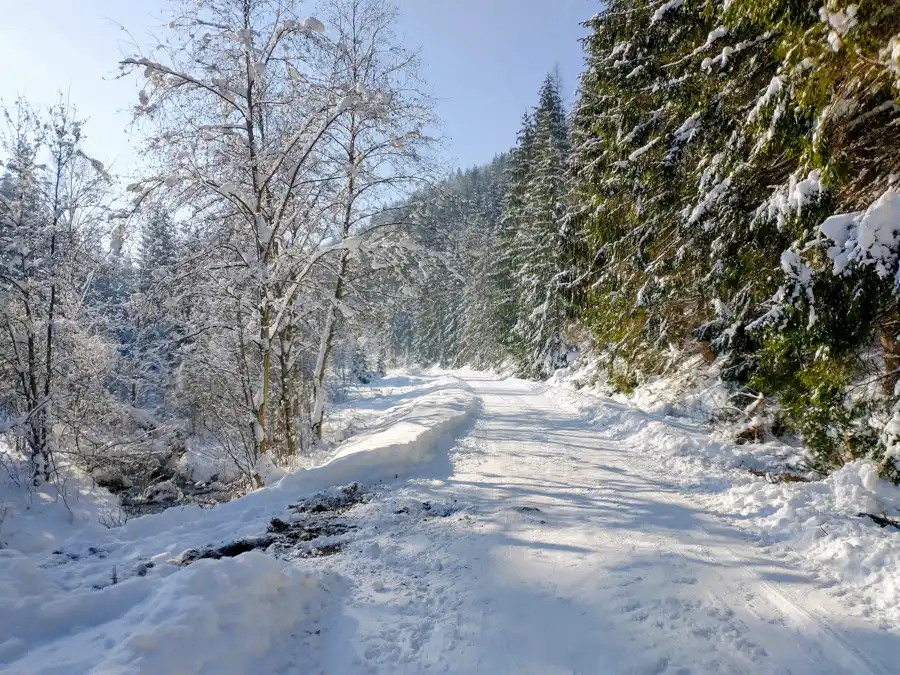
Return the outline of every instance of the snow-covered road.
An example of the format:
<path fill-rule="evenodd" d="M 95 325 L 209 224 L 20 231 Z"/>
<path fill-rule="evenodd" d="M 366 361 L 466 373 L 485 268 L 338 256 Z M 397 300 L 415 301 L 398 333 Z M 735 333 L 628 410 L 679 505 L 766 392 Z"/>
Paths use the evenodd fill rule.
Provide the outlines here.
<path fill-rule="evenodd" d="M 828 594 L 796 568 L 767 557 L 742 534 L 705 512 L 646 456 L 604 440 L 571 409 L 547 396 L 542 385 L 469 373 L 464 376 L 480 400 L 480 412 L 437 479 L 414 482 L 385 492 L 382 498 L 355 511 L 361 537 L 330 565 L 357 584 L 346 593 L 343 611 L 321 634 L 320 669 L 327 674 L 449 672 L 454 673 L 703 675 L 709 673 L 867 674 L 900 672 L 900 642 L 895 635 L 877 631 L 872 625 L 848 617 Z"/>
<path fill-rule="evenodd" d="M 900 672 L 900 630 L 893 619 L 896 575 L 894 534 L 855 517 L 859 504 L 877 504 L 875 490 L 896 490 L 862 478 L 861 467 L 848 466 L 828 480 L 787 487 L 767 484 L 738 469 L 724 470 L 711 461 L 729 449 L 687 421 L 640 411 L 628 403 L 518 380 L 465 371 L 424 374 L 399 373 L 360 390 L 342 411 L 360 430 L 318 466 L 289 473 L 266 488 L 212 509 L 177 507 L 106 530 L 88 518 L 92 492 L 75 512 L 54 501 L 25 501 L 2 533 L 13 545 L 0 548 L 0 672 L 21 675 L 250 675 L 415 675 L 437 672 L 472 675 L 707 675 L 716 674 L 870 675 Z M 332 518 L 337 526 L 279 551 L 278 546 L 185 564 L 204 550 L 257 539 L 276 523 L 273 518 L 308 524 L 307 518 Z M 762 540 L 753 520 L 765 508 L 818 552 L 808 577 L 800 554 Z M 352 507 L 300 512 L 289 505 L 348 493 L 361 495 Z M 831 561 L 853 582 L 827 575 Z M 336 488 L 358 481 L 366 490 Z"/>

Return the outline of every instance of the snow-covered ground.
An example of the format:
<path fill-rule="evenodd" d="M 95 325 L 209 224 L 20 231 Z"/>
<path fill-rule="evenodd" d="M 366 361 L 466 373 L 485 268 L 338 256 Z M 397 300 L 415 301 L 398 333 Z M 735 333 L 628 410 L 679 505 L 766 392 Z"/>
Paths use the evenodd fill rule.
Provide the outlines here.
<path fill-rule="evenodd" d="M 398 376 L 368 390 L 358 403 L 382 408 L 365 433 L 350 440 L 317 467 L 298 470 L 239 500 L 210 509 L 189 506 L 131 520 L 121 527 L 105 530 L 90 514 L 102 514 L 103 497 L 80 496 L 74 515 L 47 490 L 28 497 L 7 485 L 4 501 L 11 506 L 4 525 L 6 547 L 0 549 L 0 671 L 12 673 L 125 673 L 156 674 L 306 672 L 304 665 L 315 652 L 314 637 L 340 593 L 339 577 L 314 569 L 302 570 L 257 551 L 219 560 L 199 560 L 188 566 L 179 566 L 185 551 L 216 547 L 239 539 L 264 535 L 272 517 L 285 517 L 288 504 L 327 487 L 355 481 L 376 482 L 424 473 L 447 473 L 449 440 L 474 413 L 477 401 L 467 385 L 455 377 Z"/>
<path fill-rule="evenodd" d="M 547 393 L 575 409 L 605 439 L 644 457 L 658 466 L 658 470 L 707 509 L 760 544 L 766 553 L 809 572 L 834 596 L 842 598 L 843 611 L 866 617 L 885 629 L 900 624 L 900 530 L 879 527 L 859 513 L 883 514 L 895 519 L 900 515 L 900 488 L 878 477 L 874 462 L 854 461 L 825 479 L 802 482 L 772 483 L 757 473 L 761 471 L 783 469 L 797 459 L 799 449 L 776 442 L 738 445 L 716 434 L 696 421 L 666 414 L 680 406 L 666 402 L 653 385 L 635 393 L 627 404 L 584 389 L 575 391 L 565 377 L 550 381 Z M 721 405 L 725 399 L 721 392 L 710 393 L 717 385 L 713 383 L 679 400 L 705 399 L 706 405 Z"/>
<path fill-rule="evenodd" d="M 894 492 L 857 465 L 822 483 L 772 485 L 738 471 L 740 452 L 689 422 L 568 388 L 466 372 L 401 376 L 382 381 L 354 402 L 366 423 L 321 466 L 290 473 L 265 489 L 211 510 L 174 509 L 104 532 L 77 525 L 49 551 L 0 549 L 0 671 L 15 673 L 318 673 L 334 675 L 448 673 L 632 674 L 791 673 L 795 675 L 897 673 L 900 644 L 896 604 L 875 602 L 876 595 L 890 599 L 900 535 L 848 514 L 870 497 L 887 506 Z M 335 547 L 335 555 L 278 557 L 258 551 L 178 566 L 186 551 L 261 535 L 274 516 L 292 524 L 310 516 L 288 506 L 321 489 L 354 481 L 368 485 L 366 498 L 340 514 L 341 532 L 304 546 Z"/>

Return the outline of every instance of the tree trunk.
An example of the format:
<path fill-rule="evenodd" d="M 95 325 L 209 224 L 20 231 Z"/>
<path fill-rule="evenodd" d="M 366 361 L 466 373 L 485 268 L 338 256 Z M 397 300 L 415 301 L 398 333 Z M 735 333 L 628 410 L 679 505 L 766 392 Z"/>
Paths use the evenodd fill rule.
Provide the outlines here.
<path fill-rule="evenodd" d="M 314 392 L 314 406 L 310 422 L 313 439 L 321 439 L 325 408 L 324 376 L 327 363 L 332 347 L 337 302 L 343 298 L 343 282 L 350 256 L 350 251 L 345 249 L 341 252 L 336 282 L 322 335 L 313 378 Z M 348 177 L 347 198 L 344 207 L 341 235 L 344 240 L 349 236 L 353 211 L 353 205 L 357 195 L 355 174 L 352 170 Z M 351 118 L 350 140 L 347 157 L 349 166 L 356 167 L 357 158 L 356 145 L 357 137 L 356 118 L 354 114 Z M 354 70 L 354 81 L 357 76 Z"/>
<path fill-rule="evenodd" d="M 314 406 L 311 421 L 311 427 L 314 438 L 321 439 L 322 426 L 325 408 L 325 399 L 324 380 L 326 367 L 333 343 L 334 330 L 336 321 L 336 303 L 343 298 L 343 283 L 347 265 L 349 261 L 350 252 L 346 250 L 342 252 L 338 268 L 338 275 L 331 301 L 331 305 L 328 310 L 325 325 L 321 337 L 319 351 L 313 377 L 314 391 Z"/>
<path fill-rule="evenodd" d="M 267 417 L 270 383 L 271 355 L 271 339 L 269 335 L 269 310 L 267 306 L 261 314 L 260 338 L 263 350 L 262 373 L 262 382 L 256 418 L 256 427 L 254 431 L 254 437 L 256 441 L 257 460 L 268 452 L 267 425 Z M 255 472 L 253 477 L 257 487 L 262 487 L 264 478 Z"/>
<path fill-rule="evenodd" d="M 295 397 L 293 384 L 294 380 L 293 375 L 290 371 L 290 363 L 289 352 L 283 335 L 280 339 L 279 359 L 281 382 L 281 410 L 286 456 L 294 456 L 297 452 L 297 443 L 294 426 L 295 404 Z"/>
<path fill-rule="evenodd" d="M 894 395 L 896 385 L 900 376 L 900 344 L 891 329 L 883 328 L 880 331 L 880 342 L 883 349 L 883 353 L 885 372 L 885 376 L 882 382 L 882 392 L 886 395 L 890 396 Z"/>

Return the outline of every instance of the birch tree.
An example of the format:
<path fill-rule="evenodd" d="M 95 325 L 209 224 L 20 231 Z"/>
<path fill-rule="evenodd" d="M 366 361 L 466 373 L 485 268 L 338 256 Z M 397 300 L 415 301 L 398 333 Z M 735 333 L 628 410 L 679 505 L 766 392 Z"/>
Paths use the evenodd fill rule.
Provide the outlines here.
<path fill-rule="evenodd" d="M 134 113 L 148 131 L 147 156 L 153 169 L 130 188 L 137 202 L 162 201 L 190 227 L 194 252 L 182 270 L 203 302 L 192 328 L 194 361 L 180 370 L 181 383 L 210 405 L 208 427 L 233 453 L 258 486 L 263 480 L 255 465 L 272 450 L 292 454 L 298 447 L 296 424 L 305 377 L 314 381 L 313 426 L 320 431 L 324 404 L 323 380 L 335 322 L 346 292 L 346 272 L 353 257 L 365 258 L 363 235 L 371 226 L 379 196 L 423 175 L 410 169 L 426 139 L 421 128 L 432 120 L 424 99 L 407 87 L 416 62 L 389 35 L 395 12 L 382 3 L 338 0 L 324 6 L 329 25 L 303 14 L 295 0 L 205 0 L 182 3 L 168 26 L 168 33 L 151 52 L 123 59 L 122 70 L 143 80 Z M 220 403 L 208 399 L 211 389 L 185 379 L 192 376 L 212 384 Z M 314 328 L 320 307 L 326 309 L 322 329 Z M 312 349 L 318 355 L 311 367 L 304 358 Z M 311 331 L 319 336 L 317 348 L 312 345 Z"/>
<path fill-rule="evenodd" d="M 369 262 L 352 247 L 344 248 L 329 266 L 327 301 L 313 374 L 314 404 L 311 421 L 314 436 L 320 438 L 327 394 L 324 381 L 336 325 L 341 313 L 353 312 L 352 298 L 348 298 L 347 276 L 352 266 L 374 262 L 376 268 L 385 267 L 385 248 L 395 247 L 394 235 L 401 236 L 403 227 L 409 220 L 410 209 L 389 206 L 427 183 L 433 173 L 429 155 L 434 142 L 427 134 L 427 128 L 435 124 L 430 98 L 422 92 L 418 54 L 403 47 L 394 32 L 397 15 L 396 7 L 383 0 L 331 0 L 323 8 L 323 16 L 337 34 L 337 49 L 325 53 L 334 89 L 350 91 L 370 104 L 355 106 L 328 130 L 329 157 L 337 172 L 335 199 L 326 207 L 324 214 L 335 240 L 341 242 L 364 231 L 370 238 L 376 229 L 389 229 L 392 234 L 378 233 L 379 245 L 367 245 L 370 255 L 377 252 L 379 260 Z"/>
<path fill-rule="evenodd" d="M 324 35 L 325 27 L 318 19 L 301 15 L 299 5 L 291 0 L 208 0 L 183 3 L 168 26 L 171 33 L 148 54 L 123 59 L 122 68 L 145 79 L 134 112 L 149 125 L 148 155 L 154 161 L 155 171 L 131 187 L 140 198 L 165 196 L 177 208 L 187 209 L 206 245 L 205 259 L 197 261 L 231 316 L 229 332 L 233 345 L 231 369 L 240 374 L 241 391 L 233 400 L 243 421 L 238 433 L 252 466 L 268 450 L 274 343 L 286 308 L 297 299 L 297 288 L 323 252 L 327 231 L 308 217 L 312 205 L 323 194 L 322 151 L 328 128 L 360 102 L 352 93 L 335 90 L 327 75 L 314 72 L 312 65 L 316 51 L 337 49 Z"/>

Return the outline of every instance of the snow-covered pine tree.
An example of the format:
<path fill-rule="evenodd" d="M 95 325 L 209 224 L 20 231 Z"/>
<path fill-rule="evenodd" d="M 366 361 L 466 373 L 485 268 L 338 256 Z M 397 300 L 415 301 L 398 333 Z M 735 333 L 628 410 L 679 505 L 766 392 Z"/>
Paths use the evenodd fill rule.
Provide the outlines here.
<path fill-rule="evenodd" d="M 878 446 L 870 425 L 872 399 L 858 396 L 848 405 L 849 383 L 874 377 L 886 393 L 896 375 L 895 299 L 887 275 L 867 253 L 852 253 L 865 261 L 851 266 L 829 253 L 854 242 L 854 226 L 876 202 L 884 215 L 898 156 L 888 130 L 897 122 L 896 33 L 898 11 L 894 6 L 737 0 L 730 2 L 612 2 L 589 22 L 588 58 L 573 126 L 575 180 L 570 221 L 582 237 L 582 317 L 611 355 L 623 357 L 626 371 L 658 371 L 699 344 L 705 357 L 721 357 L 722 376 L 778 396 L 793 422 L 828 466 Z M 849 212 L 846 229 L 830 226 L 829 214 Z M 882 371 L 860 355 L 881 353 Z M 835 277 L 834 259 L 842 261 Z"/>
<path fill-rule="evenodd" d="M 130 405 L 156 413 L 167 404 L 175 407 L 173 401 L 167 400 L 173 383 L 173 375 L 178 366 L 179 339 L 183 334 L 185 308 L 179 297 L 181 289 L 177 279 L 179 249 L 174 223 L 165 211 L 156 208 L 147 214 L 141 225 L 136 278 L 132 295 L 127 304 L 128 317 L 127 328 L 130 334 L 125 339 L 132 375 L 128 394 Z"/>
<path fill-rule="evenodd" d="M 517 321 L 513 330 L 522 351 L 520 365 L 526 375 L 548 375 L 565 364 L 565 350 L 562 336 L 565 314 L 565 294 L 562 288 L 565 263 L 563 233 L 568 187 L 567 163 L 569 151 L 568 124 L 560 92 L 558 76 L 548 75 L 540 90 L 539 103 L 534 113 L 534 128 L 525 176 L 524 191 L 519 202 L 515 196 L 516 224 L 510 247 L 515 260 L 514 289 Z"/>
<path fill-rule="evenodd" d="M 755 330 L 762 345 L 753 385 L 777 394 L 825 469 L 860 456 L 875 458 L 890 477 L 900 479 L 895 452 L 897 438 L 887 422 L 899 407 L 896 387 L 900 362 L 900 306 L 896 283 L 898 246 L 896 234 L 864 235 L 879 226 L 896 232 L 900 218 L 897 175 L 900 170 L 900 142 L 893 130 L 900 121 L 900 82 L 898 76 L 900 9 L 895 3 L 808 3 L 802 11 L 790 11 L 786 2 L 754 3 L 739 2 L 724 15 L 729 25 L 744 22 L 775 36 L 772 52 L 779 57 L 778 68 L 754 102 L 750 137 L 762 153 L 787 155 L 789 172 L 771 184 L 769 198 L 757 209 L 758 220 L 772 223 L 790 238 L 782 249 L 776 278 L 780 283 Z"/>
<path fill-rule="evenodd" d="M 548 375 L 566 362 L 563 340 L 569 265 L 567 248 L 571 243 L 571 231 L 564 228 L 567 196 L 568 127 L 557 78 L 550 75 L 542 87 L 538 108 L 525 116 L 516 149 L 487 166 L 459 172 L 437 188 L 427 192 L 418 216 L 422 248 L 439 252 L 440 264 L 427 268 L 416 297 L 405 310 L 403 353 L 420 362 L 450 366 L 464 363 L 487 367 L 508 363 L 528 376 Z"/>
<path fill-rule="evenodd" d="M 495 265 L 491 271 L 491 283 L 498 291 L 497 303 L 494 309 L 497 337 L 503 348 L 505 358 L 520 368 L 527 358 L 524 345 L 515 329 L 519 316 L 519 281 L 517 275 L 522 263 L 516 243 L 518 234 L 525 226 L 525 211 L 535 150 L 535 124 L 532 112 L 526 112 L 523 117 L 516 144 L 510 153 L 509 161 L 505 172 L 505 180 L 498 229 L 498 251 Z"/>
<path fill-rule="evenodd" d="M 466 281 L 463 291 L 463 330 L 460 360 L 464 363 L 483 368 L 493 367 L 503 362 L 507 355 L 504 350 L 506 335 L 512 326 L 503 319 L 504 290 L 500 280 L 503 275 L 500 262 L 504 252 L 500 229 L 500 223 L 507 156 L 497 157 L 490 165 L 469 171 L 470 215 L 466 222 Z"/>

